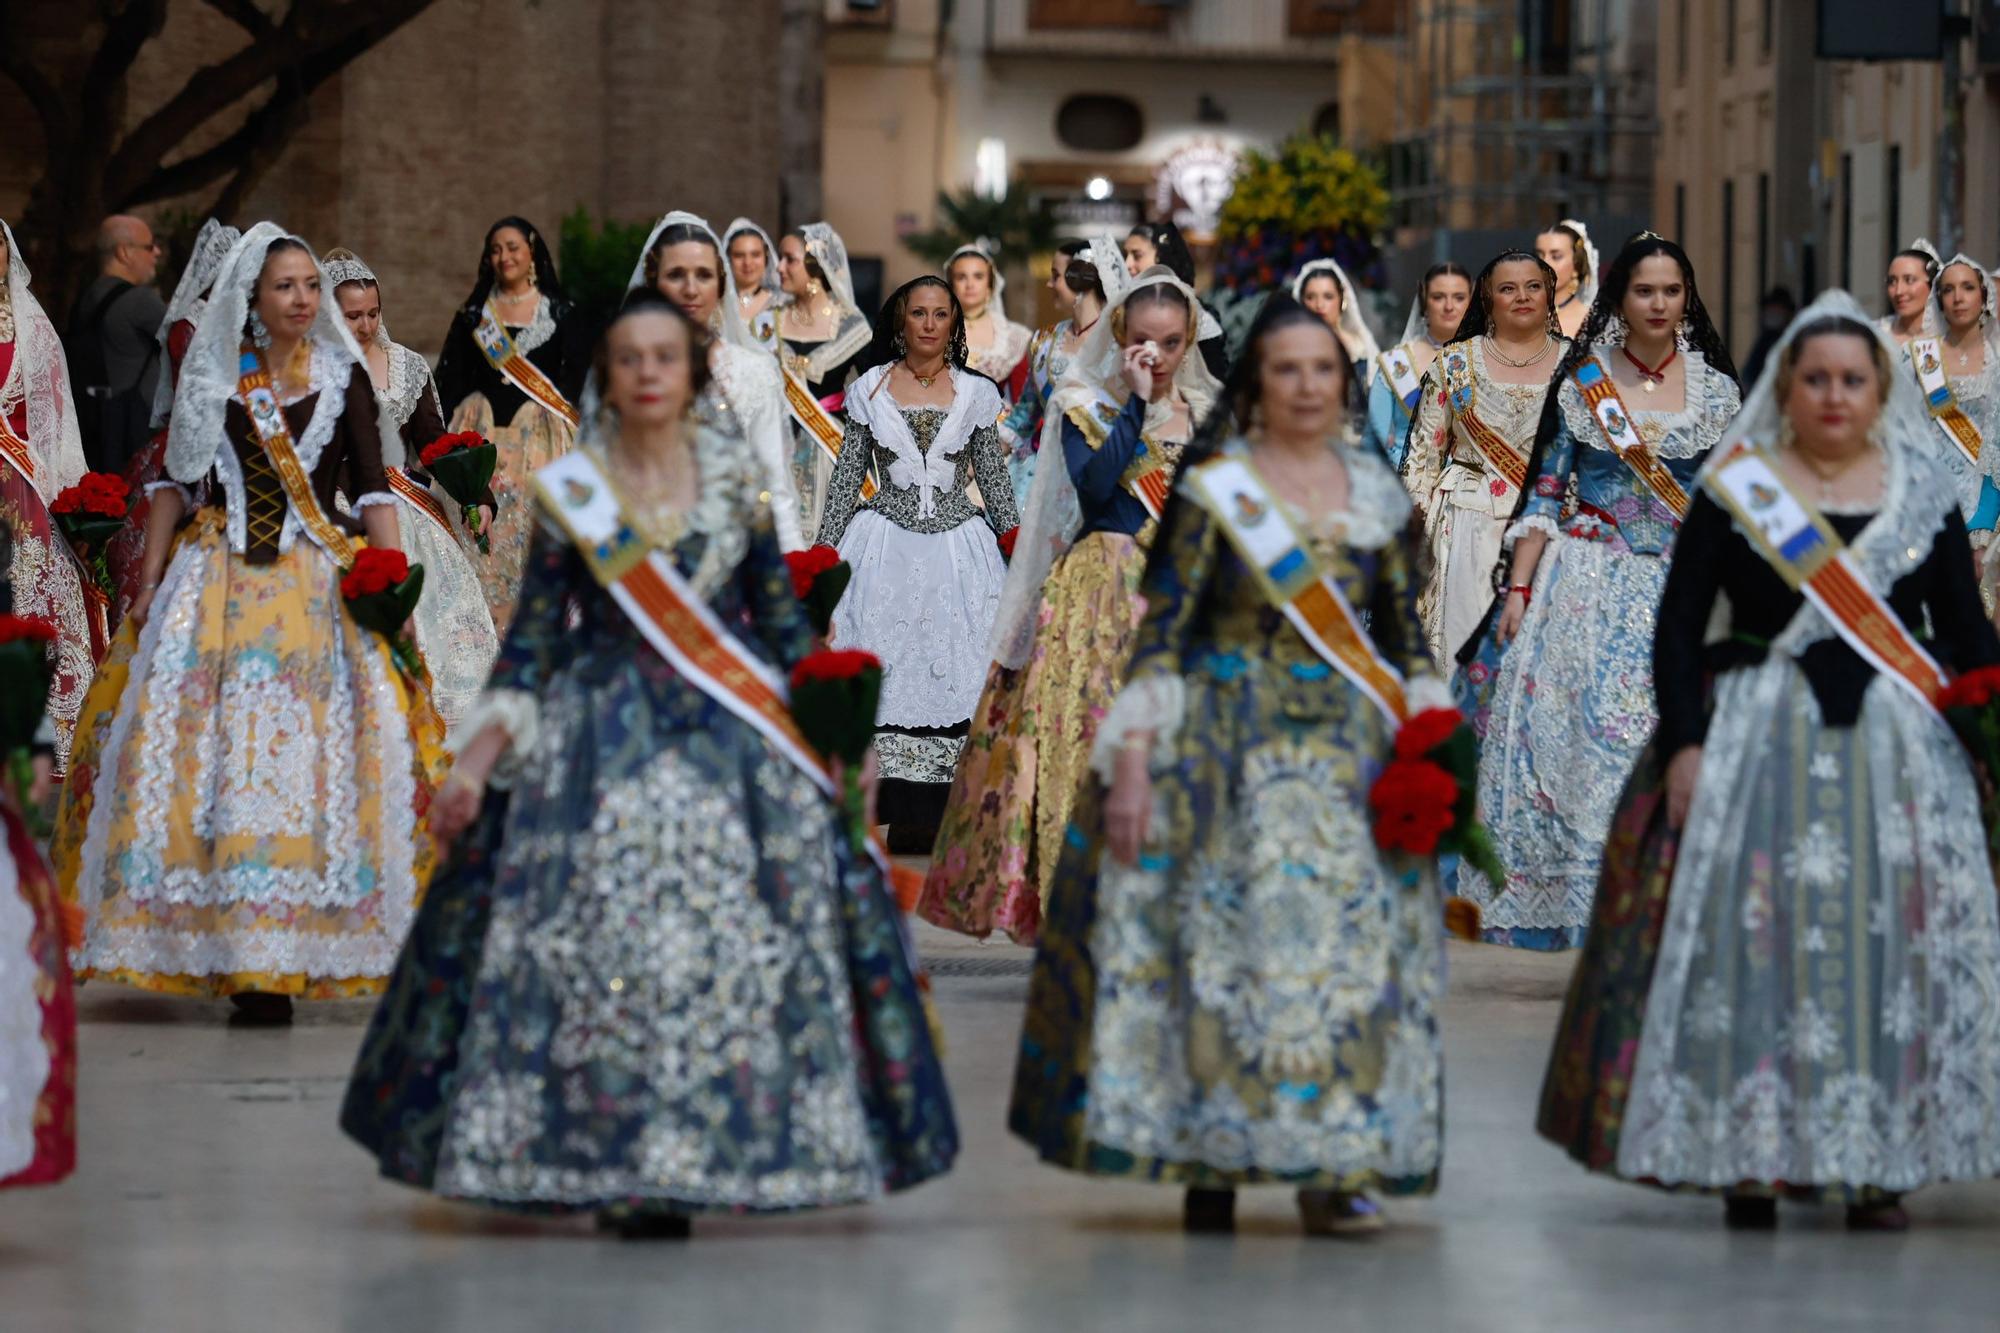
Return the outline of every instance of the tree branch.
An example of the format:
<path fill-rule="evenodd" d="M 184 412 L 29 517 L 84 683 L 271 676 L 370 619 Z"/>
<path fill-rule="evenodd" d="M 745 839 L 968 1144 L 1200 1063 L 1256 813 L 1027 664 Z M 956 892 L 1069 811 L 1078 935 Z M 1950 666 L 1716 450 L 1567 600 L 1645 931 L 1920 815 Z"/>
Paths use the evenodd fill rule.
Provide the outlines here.
<path fill-rule="evenodd" d="M 261 39 L 274 32 L 276 26 L 269 15 L 256 6 L 253 0 L 203 0 L 208 6 L 245 29 L 255 39 Z"/>
<path fill-rule="evenodd" d="M 254 152 L 270 133 L 287 136 L 295 129 L 304 98 L 282 86 L 233 133 L 210 148 L 160 168 L 125 195 L 119 197 L 118 207 L 127 209 L 197 191 L 223 178 L 231 169 L 240 166 L 246 155 Z"/>

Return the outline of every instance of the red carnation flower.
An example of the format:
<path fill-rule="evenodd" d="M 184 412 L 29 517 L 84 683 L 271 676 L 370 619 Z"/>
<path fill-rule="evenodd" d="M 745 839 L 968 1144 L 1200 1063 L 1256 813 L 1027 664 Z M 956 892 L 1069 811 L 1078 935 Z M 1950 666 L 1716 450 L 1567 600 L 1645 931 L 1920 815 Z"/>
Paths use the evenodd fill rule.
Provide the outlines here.
<path fill-rule="evenodd" d="M 1409 718 L 1399 730 L 1395 739 L 1395 751 L 1397 759 L 1410 760 L 1420 759 L 1450 739 L 1464 723 L 1463 715 L 1456 708 L 1432 708 L 1417 713 Z"/>
<path fill-rule="evenodd" d="M 1389 764 L 1368 795 L 1376 817 L 1374 832 L 1377 844 L 1386 850 L 1428 856 L 1435 854 L 1439 840 L 1453 827 L 1460 785 L 1444 768 L 1426 760 L 1398 760 Z"/>
<path fill-rule="evenodd" d="M 1938 700 L 1940 710 L 1958 707 L 1982 707 L 1990 703 L 2000 692 L 2000 667 L 1982 667 L 1960 676 L 1944 689 Z"/>
<path fill-rule="evenodd" d="M 1004 557 L 1012 559 L 1019 533 L 1019 527 L 1017 526 L 999 534 L 997 541 L 998 545 Z"/>
<path fill-rule="evenodd" d="M 815 580 L 822 574 L 841 563 L 841 558 L 835 548 L 825 545 L 817 545 L 804 551 L 785 553 L 784 558 L 789 570 L 796 596 L 803 600 L 808 596 Z"/>
<path fill-rule="evenodd" d="M 56 631 L 52 623 L 44 619 L 23 617 L 10 614 L 0 614 L 0 643 L 22 640 L 31 640 L 45 643 L 55 641 Z"/>
<path fill-rule="evenodd" d="M 867 671 L 881 669 L 880 659 L 873 654 L 860 650 L 844 650 L 828 649 L 815 652 L 800 661 L 792 672 L 791 683 L 795 688 L 813 681 L 842 681 L 857 678 Z"/>
<path fill-rule="evenodd" d="M 358 553 L 353 566 L 341 580 L 340 588 L 343 596 L 349 599 L 361 598 L 384 592 L 400 584 L 409 577 L 410 570 L 407 559 L 402 552 L 378 548 L 364 548 Z"/>

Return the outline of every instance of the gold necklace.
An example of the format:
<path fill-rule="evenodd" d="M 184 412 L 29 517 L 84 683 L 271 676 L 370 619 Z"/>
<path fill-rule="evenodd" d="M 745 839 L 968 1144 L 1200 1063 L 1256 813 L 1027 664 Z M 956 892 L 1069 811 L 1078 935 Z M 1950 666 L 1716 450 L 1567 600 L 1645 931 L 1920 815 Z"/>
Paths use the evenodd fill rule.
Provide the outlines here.
<path fill-rule="evenodd" d="M 1524 360 L 1515 360 L 1501 351 L 1498 342 L 1489 334 L 1483 336 L 1487 351 L 1506 365 L 1518 369 L 1534 365 L 1543 359 L 1554 344 L 1554 340 L 1545 333 L 1541 347 L 1536 354 Z"/>
<path fill-rule="evenodd" d="M 906 372 L 924 389 L 929 389 L 936 379 L 945 373 L 946 366 L 942 363 L 930 375 L 926 376 L 916 371 L 906 357 L 901 363 Z"/>

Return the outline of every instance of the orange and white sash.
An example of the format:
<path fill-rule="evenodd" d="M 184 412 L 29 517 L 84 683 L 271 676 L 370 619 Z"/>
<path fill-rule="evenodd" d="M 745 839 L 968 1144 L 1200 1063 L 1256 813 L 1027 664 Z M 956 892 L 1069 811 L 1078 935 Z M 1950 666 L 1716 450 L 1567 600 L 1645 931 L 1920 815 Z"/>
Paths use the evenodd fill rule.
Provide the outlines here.
<path fill-rule="evenodd" d="M 1937 337 L 1919 337 L 1909 340 L 1908 352 L 1930 415 L 1948 441 L 1975 464 L 1979 461 L 1983 440 L 1977 425 L 1969 418 L 1957 401 L 1945 368 L 1941 343 Z"/>
<path fill-rule="evenodd" d="M 36 483 L 36 470 L 33 456 L 26 442 L 13 433 L 5 413 L 0 411 L 0 456 L 10 465 L 32 486 Z"/>
<path fill-rule="evenodd" d="M 1610 449 L 1653 494 L 1672 511 L 1677 524 L 1686 518 L 1691 498 L 1656 454 L 1644 443 L 1608 369 L 1595 354 L 1580 364 L 1571 375 Z"/>
<path fill-rule="evenodd" d="M 1480 454 L 1491 469 L 1517 491 L 1527 484 L 1528 460 L 1476 414 L 1477 386 L 1469 355 L 1462 344 L 1454 344 L 1440 354 L 1444 366 L 1445 380 L 1452 417 L 1462 436 Z"/>
<path fill-rule="evenodd" d="M 292 510 L 308 534 L 343 570 L 353 565 L 359 545 L 327 517 L 312 489 L 309 477 L 298 456 L 269 372 L 256 348 L 246 345 L 241 353 L 238 395 L 245 406 L 252 434 L 263 449 L 281 483 Z"/>
<path fill-rule="evenodd" d="M 695 687 L 756 730 L 827 795 L 837 797 L 840 789 L 827 765 L 806 740 L 791 715 L 785 678 L 758 658 L 727 628 L 676 568 L 670 556 L 646 544 L 630 522 L 614 486 L 587 452 L 579 449 L 537 471 L 533 482 L 544 506 L 571 538 L 595 578 L 655 650 Z M 868 843 L 871 855 L 887 876 L 890 867 L 886 852 L 871 832 Z"/>
<path fill-rule="evenodd" d="M 1746 440 L 1730 446 L 1704 475 L 1702 484 L 1728 510 L 1777 573 L 1811 602 L 1849 645 L 1880 672 L 1932 708 L 1946 682 L 1943 671 L 1873 587 L 1825 518 L 1791 487 L 1763 453 Z"/>
<path fill-rule="evenodd" d="M 482 310 L 480 319 L 473 331 L 474 340 L 487 360 L 503 378 L 546 410 L 566 421 L 573 432 L 580 424 L 580 413 L 562 394 L 540 369 L 518 350 L 490 300 Z"/>
<path fill-rule="evenodd" d="M 780 361 L 780 369 L 787 409 L 791 417 L 831 462 L 838 463 L 844 438 L 844 429 L 802 383 Z M 861 492 L 863 501 L 872 499 L 878 490 L 872 478 L 864 477 Z"/>
<path fill-rule="evenodd" d="M 1274 607 L 1281 611 L 1318 655 L 1355 685 L 1383 713 L 1393 731 L 1406 720 L 1409 712 L 1404 677 L 1381 655 L 1331 573 L 1320 570 L 1305 542 L 1247 459 L 1231 451 L 1200 464 L 1186 475 L 1192 492 L 1225 531 L 1233 547 L 1255 575 Z"/>
<path fill-rule="evenodd" d="M 455 541 L 457 537 L 445 510 L 432 493 L 409 476 L 404 468 L 390 466 L 386 471 L 391 490 L 400 498 L 434 522 L 444 533 Z"/>
<path fill-rule="evenodd" d="M 1148 445 L 1148 456 L 1139 460 L 1139 469 L 1128 473 L 1121 483 L 1142 505 L 1151 519 L 1156 523 L 1162 518 L 1165 506 L 1172 490 L 1173 464 Z"/>

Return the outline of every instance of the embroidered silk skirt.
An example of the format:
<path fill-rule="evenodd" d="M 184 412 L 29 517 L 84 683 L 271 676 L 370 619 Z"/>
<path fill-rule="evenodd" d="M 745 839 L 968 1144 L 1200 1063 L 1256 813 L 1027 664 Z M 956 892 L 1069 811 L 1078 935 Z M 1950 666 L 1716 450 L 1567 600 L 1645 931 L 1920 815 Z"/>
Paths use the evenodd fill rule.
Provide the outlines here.
<path fill-rule="evenodd" d="M 462 546 L 455 527 L 441 526 L 428 510 L 399 496 L 397 509 L 403 549 L 412 563 L 421 563 L 425 568 L 424 590 L 411 620 L 411 630 L 430 676 L 432 699 L 447 728 L 454 726 L 485 685 L 498 651 L 498 638 L 474 561 L 481 558 L 476 546 Z M 459 507 L 445 495 L 440 502 L 448 516 L 455 515 Z"/>
<path fill-rule="evenodd" d="M 1065 553 L 1046 581 L 1030 658 L 1018 671 L 992 666 L 959 767 L 917 911 L 938 926 L 983 938 L 997 927 L 1018 943 L 1033 944 L 1060 856 L 1072 806 L 1085 779 L 1095 734 L 1116 693 L 1145 604 L 1136 589 L 1147 557 L 1134 537 L 1093 532 Z"/>
<path fill-rule="evenodd" d="M 476 393 L 464 400 L 452 415 L 451 431 L 476 431 L 495 444 L 498 462 L 490 485 L 499 506 L 488 530 L 490 553 L 482 555 L 460 521 L 455 504 L 446 506 L 468 557 L 476 562 L 494 630 L 503 640 L 519 594 L 530 540 L 537 520 L 531 482 L 536 471 L 572 449 L 576 434 L 567 422 L 531 401 L 523 403 L 506 427 L 495 426 L 491 407 L 484 395 Z"/>
<path fill-rule="evenodd" d="M 1457 654 L 1478 630 L 1494 599 L 1493 577 L 1509 521 L 1485 508 L 1466 507 L 1457 502 L 1461 495 L 1489 503 L 1481 478 L 1457 463 L 1448 466 L 1430 507 L 1429 530 L 1433 580 L 1420 599 L 1420 608 L 1434 660 L 1448 673 Z"/>
<path fill-rule="evenodd" d="M 14 615 L 51 622 L 56 631 L 56 659 L 46 708 L 56 732 L 56 770 L 60 774 L 68 771 L 75 727 L 93 676 L 94 663 L 107 646 L 109 601 L 89 578 L 56 526 L 40 493 L 8 463 L 0 461 L 0 519 L 12 536 L 12 561 L 7 571 Z"/>
<path fill-rule="evenodd" d="M 20 817 L 6 797 L 0 795 L 0 1187 L 51 1183 L 70 1175 L 75 1163 L 75 1008 L 54 881 Z"/>
<path fill-rule="evenodd" d="M 334 564 L 303 536 L 272 564 L 252 564 L 228 551 L 220 509 L 203 509 L 173 556 L 144 628 L 126 622 L 86 702 L 75 769 L 65 788 L 53 854 L 66 897 L 81 912 L 82 934 L 72 957 L 81 977 L 101 977 L 155 990 L 204 996 L 256 991 L 320 998 L 372 993 L 389 972 L 432 868 L 433 852 L 423 813 L 444 766 L 441 723 L 423 691 L 410 691 L 380 637 L 360 628 L 344 610 Z"/>

